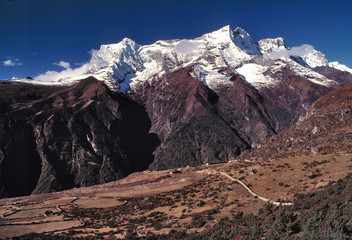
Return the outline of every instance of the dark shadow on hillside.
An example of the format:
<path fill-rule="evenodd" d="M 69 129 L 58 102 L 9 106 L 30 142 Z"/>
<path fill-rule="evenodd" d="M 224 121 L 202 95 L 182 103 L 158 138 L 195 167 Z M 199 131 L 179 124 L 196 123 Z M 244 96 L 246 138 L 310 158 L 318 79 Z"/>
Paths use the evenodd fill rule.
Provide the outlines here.
<path fill-rule="evenodd" d="M 126 154 L 129 164 L 129 173 L 146 170 L 154 160 L 153 151 L 162 143 L 156 133 L 149 133 L 151 126 L 151 121 L 146 111 L 145 107 L 121 95 L 115 95 L 115 100 L 120 103 L 120 110 L 124 119 L 115 129 L 116 133 L 121 139 L 122 148 Z"/>
<path fill-rule="evenodd" d="M 2 134 L 4 138 L 0 140 L 5 141 L 1 144 L 8 145 L 4 147 L 3 158 L 1 164 L 1 180 L 3 188 L 0 193 L 0 197 L 10 197 L 30 195 L 36 186 L 41 173 L 41 161 L 36 149 L 36 145 L 32 127 L 25 123 L 19 121 L 19 122 L 14 123 L 12 129 L 2 129 L 7 132 Z"/>

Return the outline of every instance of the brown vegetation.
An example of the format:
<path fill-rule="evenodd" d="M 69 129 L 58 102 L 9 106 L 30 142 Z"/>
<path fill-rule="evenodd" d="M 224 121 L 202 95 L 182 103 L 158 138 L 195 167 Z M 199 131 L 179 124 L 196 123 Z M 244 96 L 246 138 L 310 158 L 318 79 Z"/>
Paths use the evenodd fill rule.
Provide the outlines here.
<path fill-rule="evenodd" d="M 351 159 L 352 155 L 318 155 L 314 155 L 279 159 L 253 164 L 246 162 L 240 162 L 181 169 L 180 174 L 171 174 L 167 171 L 135 173 L 124 179 L 107 184 L 55 193 L 10 199 L 0 200 L 0 209 L 5 219 L 0 220 L 0 229 L 3 237 L 8 236 L 3 234 L 25 234 L 30 225 L 30 231 L 41 233 L 41 224 L 60 223 L 60 228 L 48 230 L 51 237 L 60 236 L 86 238 L 100 236 L 120 238 L 129 234 L 140 234 L 149 232 L 155 234 L 167 234 L 171 231 L 184 231 L 190 234 L 205 231 L 212 228 L 221 219 L 230 218 L 239 212 L 246 214 L 256 214 L 266 203 L 252 196 L 240 185 L 219 174 L 221 170 L 235 178 L 241 178 L 256 193 L 267 198 L 283 202 L 294 200 L 294 195 L 300 193 L 314 192 L 327 186 L 331 181 L 336 181 L 352 170 L 347 167 L 352 165 Z M 12 229 L 22 229 L 20 224 L 27 224 L 23 231 L 15 231 Z M 248 175 L 249 169 L 252 169 L 253 175 Z M 80 221 L 79 225 L 68 225 Z"/>

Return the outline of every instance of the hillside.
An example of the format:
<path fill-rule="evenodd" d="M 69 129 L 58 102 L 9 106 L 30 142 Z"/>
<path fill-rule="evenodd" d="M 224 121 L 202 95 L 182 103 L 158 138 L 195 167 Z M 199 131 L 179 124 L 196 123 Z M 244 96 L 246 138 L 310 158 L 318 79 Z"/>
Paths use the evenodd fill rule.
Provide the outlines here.
<path fill-rule="evenodd" d="M 272 239 L 320 238 L 325 239 L 350 239 L 352 231 L 350 222 L 351 208 L 351 192 L 352 154 L 350 150 L 349 114 L 351 88 L 351 84 L 335 90 L 317 100 L 310 109 L 307 115 L 296 124 L 276 136 L 276 143 L 272 138 L 265 144 L 247 153 L 243 153 L 239 159 L 228 163 L 181 168 L 173 171 L 152 171 L 136 172 L 123 179 L 100 185 L 75 189 L 54 193 L 4 199 L 0 200 L 1 221 L 0 226 L 1 237 L 22 236 L 17 239 L 59 239 L 108 237 L 112 239 L 133 238 L 157 239 L 161 238 L 176 239 L 203 239 L 226 238 L 251 239 L 255 238 Z M 294 204 L 291 206 L 275 206 L 263 201 L 262 197 L 271 201 Z M 243 186 L 223 175 L 222 172 L 241 182 L 259 197 L 254 196 Z M 265 150 L 281 149 L 281 153 L 269 154 Z M 333 137 L 335 140 L 334 144 L 328 144 Z M 287 140 L 291 141 L 291 146 L 286 145 Z M 316 126 L 327 131 L 316 130 Z M 316 152 L 311 146 L 318 147 Z M 31 232 L 38 234 L 23 235 Z"/>
<path fill-rule="evenodd" d="M 58 191 L 75 187 L 82 187 L 112 181 L 126 176 L 132 172 L 146 170 L 154 158 L 152 153 L 159 142 L 158 137 L 149 133 L 151 123 L 145 109 L 140 105 L 119 94 L 113 94 L 104 83 L 93 78 L 89 78 L 70 86 L 46 86 L 12 82 L 0 82 L 0 88 L 2 93 L 0 97 L 1 110 L 0 127 L 0 197 L 11 197 Z"/>
<path fill-rule="evenodd" d="M 134 173 L 126 178 L 106 184 L 54 193 L 0 200 L 0 210 L 3 217 L 0 221 L 1 236 L 18 236 L 32 232 L 47 233 L 27 235 L 17 239 L 27 239 L 35 236 L 39 239 L 70 239 L 74 237 L 85 239 L 100 237 L 121 238 L 128 236 L 142 236 L 145 232 L 149 236 L 184 238 L 196 239 L 201 236 L 208 240 L 215 236 L 240 236 L 246 239 L 265 236 L 269 239 L 276 234 L 293 238 L 297 236 L 307 236 L 311 234 L 339 234 L 350 236 L 350 226 L 347 220 L 350 197 L 348 186 L 350 186 L 350 177 L 344 182 L 338 180 L 352 173 L 352 154 L 340 155 L 309 155 L 311 156 L 284 158 L 256 164 L 245 162 L 237 162 L 180 169 L 172 174 L 168 171 L 158 171 Z M 242 181 L 256 194 L 275 201 L 295 203 L 292 207 L 275 207 L 253 196 L 242 186 L 219 173 L 225 172 L 234 178 Z M 314 214 L 320 209 L 323 204 L 328 214 L 320 216 L 321 221 L 311 222 L 312 228 L 305 227 L 307 221 L 313 221 Z M 322 231 L 321 227 L 327 218 L 339 222 Z M 334 206 L 340 206 L 346 209 L 343 215 L 332 219 L 337 210 Z M 342 229 L 337 227 L 341 220 L 347 227 Z M 334 182 L 338 182 L 340 185 L 330 185 Z M 293 220 L 286 222 L 286 216 Z M 226 229 L 225 233 L 219 229 Z"/>
<path fill-rule="evenodd" d="M 243 153 L 241 156 L 242 160 L 246 158 L 256 160 L 281 157 L 306 155 L 313 154 L 329 154 L 333 153 L 340 154 L 344 154 L 351 153 L 352 149 L 352 121 L 351 117 L 352 101 L 351 95 L 352 83 L 332 91 L 326 95 L 320 98 L 311 106 L 306 115 L 301 117 L 298 123 L 287 129 L 281 133 L 269 139 L 264 143 L 251 151 Z"/>

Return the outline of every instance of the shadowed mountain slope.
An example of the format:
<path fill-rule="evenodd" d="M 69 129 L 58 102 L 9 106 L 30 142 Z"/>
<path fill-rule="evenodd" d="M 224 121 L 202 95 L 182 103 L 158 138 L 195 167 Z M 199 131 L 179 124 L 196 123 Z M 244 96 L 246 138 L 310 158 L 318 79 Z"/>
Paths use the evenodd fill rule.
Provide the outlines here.
<path fill-rule="evenodd" d="M 149 134 L 150 121 L 144 107 L 119 94 L 114 94 L 106 87 L 104 83 L 93 78 L 88 78 L 74 85 L 64 87 L 42 86 L 20 83 L 4 82 L 0 84 L 2 94 L 0 98 L 1 107 L 0 130 L 0 183 L 2 196 L 16 196 L 34 193 L 51 192 L 76 187 L 81 187 L 115 180 L 126 176 L 132 172 L 145 170 L 154 159 L 152 153 L 159 142 L 158 137 L 154 134 Z"/>

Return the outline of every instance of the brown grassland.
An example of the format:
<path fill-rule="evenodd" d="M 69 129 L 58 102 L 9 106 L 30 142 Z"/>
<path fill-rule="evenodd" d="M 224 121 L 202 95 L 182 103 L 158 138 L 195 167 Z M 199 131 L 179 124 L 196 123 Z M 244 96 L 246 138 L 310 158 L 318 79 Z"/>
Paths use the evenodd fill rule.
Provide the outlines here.
<path fill-rule="evenodd" d="M 257 214 L 259 209 L 263 207 L 265 202 L 251 196 L 245 188 L 218 173 L 222 170 L 234 178 L 241 180 L 257 194 L 275 201 L 290 202 L 295 194 L 314 192 L 334 181 L 343 178 L 352 172 L 352 154 L 316 154 L 282 158 L 268 161 L 251 163 L 244 161 L 205 166 L 193 167 L 180 169 L 180 173 L 173 174 L 168 171 L 148 171 L 132 174 L 124 179 L 106 184 L 61 192 L 0 200 L 0 238 L 20 236 L 31 232 L 40 233 L 50 236 L 60 236 L 84 238 L 104 238 L 108 237 L 123 238 L 130 231 L 134 231 L 141 236 L 145 233 L 167 234 L 171 231 L 185 231 L 189 233 L 202 232 L 210 229 L 223 218 L 228 217 L 239 212 L 246 214 Z"/>

